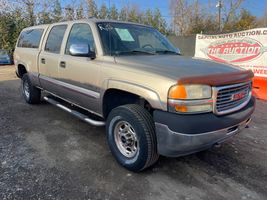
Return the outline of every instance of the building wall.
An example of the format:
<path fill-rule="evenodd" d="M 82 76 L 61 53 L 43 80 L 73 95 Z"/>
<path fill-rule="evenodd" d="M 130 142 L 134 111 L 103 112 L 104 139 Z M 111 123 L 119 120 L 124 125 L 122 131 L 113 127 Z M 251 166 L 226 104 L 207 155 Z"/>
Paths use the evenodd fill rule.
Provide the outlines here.
<path fill-rule="evenodd" d="M 191 35 L 193 36 L 168 36 L 168 38 L 172 43 L 175 47 L 179 48 L 183 56 L 189 56 L 193 57 L 195 53 L 195 49 L 196 35 Z"/>

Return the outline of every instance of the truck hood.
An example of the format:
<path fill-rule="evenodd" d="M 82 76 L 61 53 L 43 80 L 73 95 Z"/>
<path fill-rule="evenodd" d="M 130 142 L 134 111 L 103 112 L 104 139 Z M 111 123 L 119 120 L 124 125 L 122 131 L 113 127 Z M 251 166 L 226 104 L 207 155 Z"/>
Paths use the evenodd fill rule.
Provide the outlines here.
<path fill-rule="evenodd" d="M 237 72 L 241 70 L 241 68 L 230 65 L 209 61 L 207 60 L 188 57 L 173 55 L 141 55 L 135 56 L 123 56 L 115 57 L 115 62 L 122 66 L 127 67 L 127 70 L 139 70 L 145 72 L 162 76 L 177 80 L 178 79 L 183 77 L 196 76 L 202 76 L 214 74 L 222 74 L 226 73 Z"/>

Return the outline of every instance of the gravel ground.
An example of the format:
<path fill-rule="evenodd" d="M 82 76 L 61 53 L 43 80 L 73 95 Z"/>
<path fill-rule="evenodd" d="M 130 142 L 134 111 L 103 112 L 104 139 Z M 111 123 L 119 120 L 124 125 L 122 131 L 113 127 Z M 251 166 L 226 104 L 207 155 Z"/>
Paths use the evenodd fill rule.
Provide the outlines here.
<path fill-rule="evenodd" d="M 81 121 L 51 105 L 44 103 L 32 106 L 25 103 L 20 93 L 20 80 L 16 79 L 13 66 L 0 66 L 0 199 L 141 199 L 155 200 L 160 199 L 205 199 L 267 199 L 267 102 L 257 101 L 257 107 L 250 128 L 244 131 L 225 143 L 220 147 L 188 156 L 177 158 L 169 158 L 161 157 L 158 163 L 152 168 L 138 174 L 127 171 L 116 163 L 107 146 L 104 128 L 93 127 Z"/>

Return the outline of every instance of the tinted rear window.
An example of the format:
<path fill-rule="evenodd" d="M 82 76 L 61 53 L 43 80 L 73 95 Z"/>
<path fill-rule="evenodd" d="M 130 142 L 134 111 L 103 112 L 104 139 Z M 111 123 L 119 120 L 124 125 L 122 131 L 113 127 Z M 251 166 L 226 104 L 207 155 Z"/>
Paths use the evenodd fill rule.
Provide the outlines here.
<path fill-rule="evenodd" d="M 67 27 L 67 25 L 55 25 L 51 30 L 47 39 L 46 45 L 44 50 L 52 53 L 60 53 L 60 50 L 63 38 L 64 38 L 65 31 Z"/>
<path fill-rule="evenodd" d="M 26 30 L 22 32 L 18 41 L 18 47 L 31 48 L 39 48 L 40 41 L 44 30 L 42 29 L 33 29 L 29 30 Z"/>

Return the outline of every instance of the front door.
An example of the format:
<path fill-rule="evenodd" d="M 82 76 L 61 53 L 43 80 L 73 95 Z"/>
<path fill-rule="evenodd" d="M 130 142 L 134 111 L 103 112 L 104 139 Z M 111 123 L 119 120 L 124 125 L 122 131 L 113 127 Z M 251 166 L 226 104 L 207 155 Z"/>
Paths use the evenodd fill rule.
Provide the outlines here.
<path fill-rule="evenodd" d="M 90 26 L 86 23 L 74 23 L 70 31 L 65 47 L 64 53 L 60 59 L 59 72 L 59 79 L 65 84 L 61 91 L 60 96 L 72 102 L 92 111 L 97 113 L 99 112 L 99 108 L 100 88 L 96 86 L 98 85 L 98 79 L 101 60 L 100 62 L 97 58 L 93 59 L 88 57 L 70 56 L 70 46 L 74 44 L 77 45 L 81 44 L 85 44 L 89 45 L 91 51 L 96 52 L 95 46 L 94 39 Z"/>

